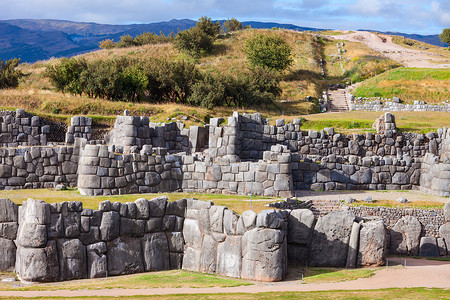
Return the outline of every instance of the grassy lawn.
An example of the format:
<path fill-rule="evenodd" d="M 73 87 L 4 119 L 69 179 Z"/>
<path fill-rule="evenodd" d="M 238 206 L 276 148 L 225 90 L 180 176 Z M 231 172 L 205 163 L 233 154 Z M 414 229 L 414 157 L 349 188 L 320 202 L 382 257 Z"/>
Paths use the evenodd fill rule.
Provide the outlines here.
<path fill-rule="evenodd" d="M 399 97 L 406 103 L 411 103 L 415 100 L 422 100 L 429 104 L 438 103 L 450 99 L 450 68 L 444 69 L 407 68 L 406 68 L 397 68 L 367 80 L 355 89 L 354 94 L 357 97 L 374 97 L 391 98 L 395 96 Z"/>
<path fill-rule="evenodd" d="M 443 208 L 444 204 L 445 203 L 441 203 L 434 201 L 416 201 L 405 203 L 398 203 L 397 201 L 393 200 L 373 200 L 373 202 L 371 203 L 367 203 L 363 201 L 356 201 L 350 205 L 354 206 L 358 206 L 379 207 L 377 206 L 396 208 L 413 208 L 430 209 L 434 209 Z"/>
<path fill-rule="evenodd" d="M 168 287 L 173 288 L 189 287 L 193 288 L 216 287 L 230 287 L 252 285 L 253 283 L 244 280 L 231 278 L 223 276 L 193 272 L 182 270 L 165 271 L 128 275 L 97 279 L 91 279 L 75 280 L 63 282 L 34 284 L 29 286 L 17 287 L 12 287 L 7 284 L 0 284 L 0 290 L 35 291 L 73 290 L 83 290 L 87 289 L 91 290 L 121 288 L 140 289 L 149 288 L 164 288 Z"/>
<path fill-rule="evenodd" d="M 31 197 L 32 198 L 43 200 L 49 203 L 68 201 L 83 201 L 83 208 L 90 209 L 97 209 L 100 202 L 107 200 L 114 202 L 132 202 L 139 198 L 151 199 L 156 197 L 165 195 L 172 201 L 184 198 L 194 198 L 206 201 L 213 201 L 215 205 L 223 205 L 240 214 L 244 211 L 250 209 L 250 196 L 229 195 L 217 194 L 187 193 L 168 193 L 146 194 L 133 194 L 110 196 L 83 196 L 75 189 L 71 189 L 63 191 L 56 191 L 52 189 L 35 189 L 31 190 L 23 189 L 18 190 L 0 190 L 0 198 L 7 198 L 18 204 L 19 204 Z M 273 202 L 278 198 L 253 196 L 252 209 L 256 212 L 266 209 L 269 209 L 263 205 Z"/>
<path fill-rule="evenodd" d="M 326 283 L 348 281 L 355 280 L 361 278 L 365 278 L 372 277 L 376 272 L 380 268 L 364 268 L 350 269 L 336 268 L 314 267 L 305 268 L 303 267 L 290 266 L 288 272 L 286 280 L 300 280 L 303 273 L 303 280 L 304 284 L 322 283 Z"/>
<path fill-rule="evenodd" d="M 306 120 L 302 125 L 301 129 L 310 129 L 319 130 L 325 127 L 334 127 L 337 132 L 344 133 L 363 133 L 368 131 L 373 132 L 372 125 L 377 118 L 384 114 L 383 112 L 375 112 L 354 111 L 349 112 L 326 114 L 305 115 L 301 116 Z M 396 118 L 397 127 L 400 131 L 409 132 L 426 133 L 437 130 L 437 128 L 450 127 L 450 113 L 434 112 L 393 112 Z"/>
<path fill-rule="evenodd" d="M 266 299 L 270 300 L 277 299 L 409 299 L 450 299 L 450 290 L 435 288 L 391 288 L 389 289 L 363 290 L 350 290 L 346 291 L 342 290 L 303 292 L 277 292 L 250 294 L 240 293 L 231 293 L 227 294 L 223 293 L 211 294 L 183 294 L 165 295 L 143 296 L 138 296 L 120 297 L 124 299 L 240 299 L 244 300 L 259 299 Z M 110 299 L 110 297 L 75 297 L 81 299 L 87 298 L 90 299 Z M 32 299 L 65 299 L 62 297 L 36 297 Z M 13 297 L 0 297 L 0 299 L 17 299 Z"/>

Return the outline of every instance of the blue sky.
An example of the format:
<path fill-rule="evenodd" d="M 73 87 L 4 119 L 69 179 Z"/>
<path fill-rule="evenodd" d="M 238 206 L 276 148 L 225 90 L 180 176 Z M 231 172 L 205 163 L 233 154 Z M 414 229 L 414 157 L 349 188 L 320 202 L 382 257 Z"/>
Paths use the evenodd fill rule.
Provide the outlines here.
<path fill-rule="evenodd" d="M 430 1 L 414 0 L 259 0 L 191 0 L 40 0 L 0 0 L 0 19 L 32 18 L 37 19 L 60 19 L 76 21 L 116 24 L 147 23 L 185 18 L 196 19 L 205 15 L 215 19 L 224 19 L 234 17 L 242 21 L 269 21 L 281 23 L 290 23 L 301 26 L 323 28 L 346 29 L 369 29 L 385 31 L 395 31 L 409 33 L 434 34 L 442 32 L 442 28 L 450 28 L 450 0 L 434 0 Z"/>

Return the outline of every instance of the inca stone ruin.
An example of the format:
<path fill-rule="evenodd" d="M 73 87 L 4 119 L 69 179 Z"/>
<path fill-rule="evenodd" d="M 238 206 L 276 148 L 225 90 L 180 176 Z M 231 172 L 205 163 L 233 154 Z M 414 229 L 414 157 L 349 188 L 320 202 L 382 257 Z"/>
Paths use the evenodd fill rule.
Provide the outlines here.
<path fill-rule="evenodd" d="M 234 114 L 226 120 L 214 117 L 207 126 L 185 128 L 181 121 L 159 125 L 150 122 L 148 117 L 118 116 L 114 128 L 101 139 L 94 133 L 92 118 L 74 116 L 65 134 L 65 144 L 56 138 L 61 129 L 19 109 L 15 112 L 3 112 L 0 118 L 1 129 L 0 138 L 0 187 L 4 189 L 37 188 L 52 188 L 58 185 L 76 187 L 83 195 L 116 195 L 132 193 L 171 192 L 177 191 L 291 197 L 301 190 L 398 190 L 419 189 L 434 195 L 450 196 L 450 130 L 443 128 L 434 133 L 422 134 L 397 132 L 394 115 L 386 113 L 373 123 L 377 133 L 342 135 L 329 128 L 318 131 L 302 132 L 300 118 L 287 125 L 283 119 L 271 125 L 258 114 Z M 31 198 L 19 207 L 7 199 L 0 200 L 0 265 L 2 270 L 15 271 L 22 280 L 39 282 L 101 277 L 156 270 L 183 269 L 262 281 L 276 281 L 285 278 L 288 262 L 314 266 L 352 267 L 384 264 L 386 254 L 426 255 L 446 255 L 450 244 L 450 205 L 436 212 L 411 211 L 398 213 L 394 211 L 375 212 L 368 208 L 348 207 L 317 217 L 308 209 L 273 209 L 260 212 L 246 211 L 241 216 L 224 207 L 193 199 L 183 199 L 173 202 L 164 197 L 148 200 L 143 198 L 124 204 L 106 201 L 101 203 L 98 210 L 83 209 L 81 201 L 49 204 Z"/>

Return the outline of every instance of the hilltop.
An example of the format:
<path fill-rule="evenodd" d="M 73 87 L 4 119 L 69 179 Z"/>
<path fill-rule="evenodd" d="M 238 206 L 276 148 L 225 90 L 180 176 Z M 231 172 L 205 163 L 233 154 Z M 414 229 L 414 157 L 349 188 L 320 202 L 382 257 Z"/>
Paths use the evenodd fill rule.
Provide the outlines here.
<path fill-rule="evenodd" d="M 88 61 L 98 61 L 121 57 L 140 59 L 166 59 L 172 61 L 186 60 L 194 63 L 201 72 L 210 72 L 232 76 L 239 72 L 248 68 L 248 61 L 243 50 L 246 41 L 257 33 L 271 33 L 283 37 L 293 49 L 294 61 L 290 69 L 282 73 L 280 84 L 282 92 L 272 107 L 241 108 L 237 107 L 215 107 L 211 109 L 168 103 L 137 103 L 106 100 L 56 92 L 49 80 L 44 74 L 47 66 L 60 64 L 61 59 L 52 59 L 31 64 L 22 64 L 19 68 L 27 75 L 21 82 L 19 88 L 14 90 L 4 90 L 0 95 L 0 106 L 4 108 L 24 108 L 28 111 L 57 121 L 68 122 L 68 116 L 80 114 L 93 116 L 96 123 L 111 126 L 115 116 L 127 109 L 134 115 L 149 115 L 154 122 L 164 122 L 170 119 L 181 119 L 188 124 L 204 124 L 211 117 L 231 115 L 232 111 L 249 112 L 260 111 L 263 116 L 272 120 L 279 118 L 292 119 L 301 115 L 305 118 L 304 128 L 313 128 L 318 124 L 337 127 L 346 132 L 358 130 L 370 130 L 374 118 L 377 113 L 363 113 L 359 112 L 333 115 L 331 121 L 324 122 L 326 115 L 310 115 L 318 112 L 318 100 L 329 85 L 344 83 L 348 84 L 363 81 L 359 86 L 364 87 L 363 91 L 370 91 L 371 87 L 386 86 L 386 84 L 400 84 L 396 77 L 385 75 L 398 70 L 410 70 L 401 67 L 401 62 L 396 61 L 385 53 L 372 48 L 363 41 L 357 40 L 345 40 L 347 32 L 338 31 L 300 32 L 293 30 L 271 29 L 249 29 L 220 35 L 211 54 L 205 54 L 195 58 L 190 57 L 180 52 L 170 43 L 98 50 L 77 56 Z M 428 69 L 416 72 L 407 80 L 399 82 L 404 85 L 404 90 L 398 90 L 397 96 L 407 103 L 417 99 L 424 100 L 428 103 L 439 103 L 450 98 L 448 87 L 450 83 L 450 68 L 434 70 L 433 75 L 428 74 Z M 417 114 L 404 113 L 400 122 L 404 122 L 406 127 L 421 131 L 450 125 L 449 119 L 442 115 L 429 113 L 425 119 L 426 125 L 416 128 L 407 122 L 417 122 Z M 428 49 L 423 51 L 446 62 L 450 59 L 450 51 L 426 43 Z M 377 91 L 372 95 L 392 97 L 391 91 L 388 87 L 385 91 Z M 416 78 L 428 84 L 418 89 Z M 395 45 L 402 44 L 402 40 L 391 39 Z M 419 46 L 398 45 L 405 49 Z M 430 94 L 430 90 L 438 91 Z"/>
<path fill-rule="evenodd" d="M 105 39 L 119 40 L 121 36 L 127 34 L 133 36 L 146 32 L 169 34 L 171 32 L 175 33 L 195 26 L 196 21 L 187 19 L 174 20 L 144 24 L 116 25 L 45 19 L 14 19 L 12 20 L 0 20 L 0 59 L 21 58 L 23 62 L 32 62 L 49 59 L 55 57 L 73 56 L 99 49 L 98 43 Z M 258 29 L 283 28 L 298 31 L 315 31 L 324 29 L 305 27 L 289 24 L 283 24 L 272 22 L 264 22 L 248 21 L 241 24 Z M 399 33 L 392 34 L 439 46 L 444 46 L 437 35 L 423 35 Z"/>

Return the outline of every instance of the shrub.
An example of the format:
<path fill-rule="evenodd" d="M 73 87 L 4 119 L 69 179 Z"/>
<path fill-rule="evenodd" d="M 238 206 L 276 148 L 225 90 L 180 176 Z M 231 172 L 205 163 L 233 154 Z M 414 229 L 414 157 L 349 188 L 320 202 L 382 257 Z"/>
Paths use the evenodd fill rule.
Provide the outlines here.
<path fill-rule="evenodd" d="M 450 48 L 450 28 L 445 28 L 447 29 L 443 29 L 442 33 L 439 36 L 440 40 L 444 43 L 447 43 Z"/>
<path fill-rule="evenodd" d="M 22 72 L 16 69 L 16 68 L 20 63 L 20 59 L 11 59 L 6 61 L 0 60 L 0 89 L 9 88 L 13 88 L 17 87 L 19 83 L 19 79 L 23 76 Z"/>
<path fill-rule="evenodd" d="M 99 42 L 99 47 L 103 49 L 111 49 L 115 47 L 115 44 L 113 40 L 111 39 L 106 39 Z"/>
<path fill-rule="evenodd" d="M 229 18 L 228 20 L 224 22 L 223 27 L 224 27 L 224 31 L 229 32 L 242 30 L 243 28 L 243 27 L 242 23 L 237 20 L 238 19 L 233 18 L 230 20 Z"/>
<path fill-rule="evenodd" d="M 203 52 L 209 53 L 212 51 L 214 42 L 218 35 L 220 31 L 220 22 L 213 23 L 210 18 L 203 17 L 198 20 L 195 27 L 182 31 L 177 34 L 175 38 L 175 47 L 181 51 L 189 53 L 191 55 L 196 56 Z"/>
<path fill-rule="evenodd" d="M 246 41 L 245 51 L 247 58 L 253 66 L 263 66 L 280 71 L 284 70 L 290 66 L 293 62 L 292 55 L 292 50 L 288 43 L 281 37 L 270 34 L 258 34 Z"/>

